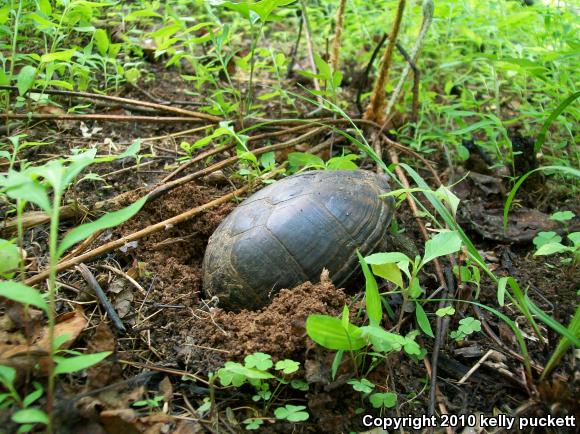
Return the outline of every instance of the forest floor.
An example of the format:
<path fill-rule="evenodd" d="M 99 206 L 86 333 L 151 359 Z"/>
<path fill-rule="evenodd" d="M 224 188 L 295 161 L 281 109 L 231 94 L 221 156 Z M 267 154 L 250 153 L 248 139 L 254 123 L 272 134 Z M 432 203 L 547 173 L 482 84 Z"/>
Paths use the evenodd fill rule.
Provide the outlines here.
<path fill-rule="evenodd" d="M 347 288 L 336 288 L 327 279 L 282 291 L 268 306 L 259 311 L 226 312 L 214 306 L 202 292 L 202 262 L 207 241 L 218 225 L 236 207 L 236 201 L 228 201 L 86 262 L 128 331 L 121 333 L 107 317 L 92 290 L 76 267 L 59 274 L 58 325 L 76 331 L 74 348 L 86 348 L 89 352 L 114 351 L 114 355 L 87 371 L 86 376 L 72 376 L 58 385 L 56 410 L 59 432 L 84 433 L 155 433 L 236 432 L 243 429 L 242 421 L 257 414 L 251 388 L 228 389 L 215 386 L 215 415 L 198 411 L 209 393 L 208 374 L 216 371 L 227 361 L 239 361 L 256 351 L 270 354 L 274 360 L 292 359 L 302 364 L 295 377 L 307 380 L 309 391 L 286 390 L 277 400 L 307 407 L 311 416 L 307 422 L 295 424 L 269 418 L 261 429 L 265 432 L 337 432 L 364 431 L 358 409 L 378 415 L 347 382 L 352 376 L 352 367 L 346 359 L 333 380 L 330 373 L 334 353 L 313 343 L 306 334 L 305 318 L 314 312 L 339 316 L 344 305 L 358 306 L 364 285 L 362 277 Z M 580 201 L 561 186 L 538 175 L 521 188 L 505 234 L 502 228 L 502 211 L 509 187 L 501 176 L 488 168 L 477 173 L 477 163 L 470 159 L 462 166 L 449 167 L 446 158 L 430 153 L 430 161 L 446 186 L 463 179 L 452 189 L 462 201 L 457 218 L 497 276 L 512 275 L 540 308 L 565 325 L 575 310 L 579 278 L 578 267 L 561 266 L 558 255 L 541 261 L 534 257 L 532 239 L 539 230 L 570 231 L 578 227 L 578 218 L 565 225 L 549 219 L 550 212 L 566 208 L 580 215 Z M 513 332 L 494 313 L 459 303 L 458 308 L 479 318 L 483 330 L 460 341 L 445 339 L 437 363 L 438 402 L 451 414 L 505 414 L 524 416 L 579 413 L 577 359 L 568 358 L 551 381 L 540 385 L 538 393 L 531 397 Z M 25 151 L 21 156 L 32 163 L 67 155 L 75 147 L 96 147 L 99 155 L 120 153 L 137 138 L 142 138 L 142 157 L 138 163 L 129 158 L 93 166 L 91 170 L 107 181 L 81 181 L 68 191 L 63 203 L 76 203 L 88 212 L 86 219 L 99 214 L 94 204 L 126 194 L 120 204 L 127 204 L 153 189 L 178 166 L 178 160 L 186 155 L 178 145 L 183 140 L 192 142 L 204 136 L 201 132 L 172 137 L 190 126 L 178 124 L 92 122 L 82 128 L 79 121 L 33 122 L 25 129 L 29 139 L 53 137 L 55 144 Z M 145 205 L 136 216 L 117 228 L 106 230 L 80 248 L 73 256 L 148 227 L 224 196 L 247 183 L 228 168 L 179 186 Z M 429 373 L 424 365 L 396 352 L 368 376 L 369 380 L 396 390 L 400 401 L 390 415 L 429 414 Z M 16 348 L 36 334 L 43 334 L 43 324 L 25 321 L 21 307 L 14 305 L 0 318 L 0 353 L 18 353 Z M 187 84 L 175 73 L 161 69 L 149 88 L 127 88 L 123 97 L 146 100 L 149 93 L 161 100 L 183 100 Z M 543 328 L 551 344 L 540 345 L 529 325 L 509 302 L 500 311 L 515 319 L 525 337 L 535 377 L 540 373 L 559 336 Z M 43 270 L 47 265 L 47 224 L 29 230 L 26 249 L 35 254 L 28 258 L 28 271 Z M 397 211 L 397 223 L 418 246 L 424 243 L 409 207 L 404 202 Z M 483 275 L 478 299 L 480 304 L 496 306 L 497 286 Z M 433 269 L 428 267 L 421 280 L 428 294 L 440 288 Z M 179 177 L 231 156 L 226 150 L 185 170 Z M 425 179 L 435 184 L 429 171 L 410 155 L 401 154 L 401 159 L 415 167 Z M 329 138 L 329 133 L 323 132 L 299 144 L 307 149 Z M 102 114 L 129 114 L 122 106 L 103 107 Z M 274 144 L 297 137 L 290 130 L 275 137 Z M 62 225 L 62 231 L 83 220 L 76 216 Z M 431 354 L 433 340 L 422 337 L 421 343 Z M 74 327 L 79 315 L 89 322 L 80 330 Z M 11 427 L 6 413 L 0 417 L 0 427 Z M 370 159 L 361 163 L 361 168 L 375 170 Z M 254 149 L 270 142 L 264 139 L 251 144 Z M 471 292 L 475 286 L 465 282 L 461 290 Z M 283 161 L 289 151 L 280 151 L 276 160 Z M 131 405 L 148 398 L 146 407 Z M 460 318 L 453 317 L 452 329 Z M 484 358 L 474 371 L 469 370 Z"/>

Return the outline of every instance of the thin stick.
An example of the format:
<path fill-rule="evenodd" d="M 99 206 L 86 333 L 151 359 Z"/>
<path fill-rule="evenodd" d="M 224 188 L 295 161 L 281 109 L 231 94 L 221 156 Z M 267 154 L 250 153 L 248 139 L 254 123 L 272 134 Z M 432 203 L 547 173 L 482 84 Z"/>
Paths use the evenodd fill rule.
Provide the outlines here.
<path fill-rule="evenodd" d="M 485 355 L 481 357 L 475 365 L 460 379 L 457 384 L 463 384 L 483 363 L 486 359 L 494 353 L 494 350 L 488 350 Z"/>
<path fill-rule="evenodd" d="M 446 407 L 442 398 L 442 394 L 440 390 L 439 386 L 436 385 L 435 390 L 435 394 L 436 392 L 438 406 L 441 414 L 448 414 L 448 411 Z M 427 358 L 423 358 L 422 360 L 424 364 L 427 371 L 429 377 L 431 378 L 433 374 L 432 368 Z M 450 426 L 446 427 L 446 434 L 454 434 L 454 430 Z"/>
<path fill-rule="evenodd" d="M 363 118 L 375 121 L 380 124 L 384 124 L 384 114 L 385 94 L 384 87 L 387 80 L 389 71 L 392 61 L 392 57 L 400 27 L 405 6 L 407 0 L 399 0 L 396 16 L 391 33 L 389 37 L 389 42 L 386 49 L 380 66 L 379 73 L 372 92 L 370 101 Z"/>
<path fill-rule="evenodd" d="M 111 303 L 96 279 L 89 269 L 85 264 L 81 263 L 76 268 L 81 274 L 89 286 L 95 293 L 98 299 L 105 310 L 108 316 L 111 320 L 114 326 L 120 333 L 125 334 L 126 332 L 126 328 Z"/>
<path fill-rule="evenodd" d="M 403 71 L 387 105 L 386 112 L 388 117 L 401 94 L 404 83 L 410 72 L 411 68 L 411 63 L 415 64 L 422 48 L 425 37 L 433 19 L 434 7 L 433 0 L 424 0 L 422 7 L 423 20 L 421 26 L 420 32 L 411 53 L 410 57 L 411 61 L 406 65 Z M 417 75 L 418 70 L 414 69 L 415 82 L 418 82 Z M 414 82 L 414 88 L 418 85 Z"/>
<path fill-rule="evenodd" d="M 135 280 L 130 276 L 124 272 L 123 271 L 111 266 L 104 264 L 100 264 L 102 265 L 97 265 L 97 268 L 104 269 L 109 271 L 125 279 L 135 287 L 141 294 L 146 295 L 147 291 Z"/>
<path fill-rule="evenodd" d="M 304 19 L 302 13 L 300 13 L 299 24 L 298 35 L 295 43 L 291 52 L 290 59 L 287 69 L 286 76 L 287 79 L 291 78 L 299 47 L 302 34 L 303 26 Z"/>
<path fill-rule="evenodd" d="M 178 114 L 190 117 L 202 119 L 214 122 L 219 122 L 224 120 L 216 116 L 189 110 L 151 102 L 98 94 L 63 90 L 51 89 L 40 90 L 36 89 L 31 89 L 26 93 L 44 93 L 49 94 L 73 96 L 90 99 L 114 101 L 114 102 L 132 105 L 157 109 L 166 112 Z M 0 90 L 5 90 L 18 91 L 17 87 L 13 86 L 9 86 L 1 85 Z"/>
<path fill-rule="evenodd" d="M 304 29 L 305 37 L 307 42 L 307 46 L 308 58 L 313 72 L 317 73 L 317 69 L 314 57 L 314 50 L 311 35 L 311 30 L 308 17 L 307 10 L 304 0 L 300 0 L 300 5 L 304 21 Z M 321 88 L 317 78 L 314 77 L 313 80 L 314 86 L 316 91 L 320 92 Z M 321 102 L 321 97 L 317 95 L 317 99 Z"/>
<path fill-rule="evenodd" d="M 81 114 L 72 115 L 68 114 L 61 115 L 36 113 L 23 114 L 3 113 L 0 117 L 6 119 L 41 120 L 81 120 L 85 121 L 90 120 L 96 120 L 112 122 L 133 122 L 156 123 L 191 123 L 200 122 L 207 120 L 218 123 L 221 119 L 215 120 L 202 118 L 186 117 L 171 117 L 149 116 L 137 116 L 115 115 Z"/>
<path fill-rule="evenodd" d="M 330 63 L 333 72 L 338 71 L 339 65 L 339 60 L 341 44 L 341 38 L 343 30 L 344 24 L 344 16 L 346 0 L 340 0 L 339 6 L 336 15 L 336 23 L 335 34 L 332 47 Z"/>

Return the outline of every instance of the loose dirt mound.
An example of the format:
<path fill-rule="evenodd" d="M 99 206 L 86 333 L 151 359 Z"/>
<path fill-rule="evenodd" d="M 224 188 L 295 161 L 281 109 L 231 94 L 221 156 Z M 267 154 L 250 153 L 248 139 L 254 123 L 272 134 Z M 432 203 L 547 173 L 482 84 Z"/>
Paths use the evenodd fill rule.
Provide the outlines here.
<path fill-rule="evenodd" d="M 180 331 L 185 343 L 179 355 L 186 363 L 204 371 L 214 369 L 228 359 L 239 359 L 248 354 L 258 351 L 268 353 L 276 360 L 286 358 L 302 358 L 306 347 L 307 337 L 305 329 L 305 321 L 308 314 L 317 313 L 338 314 L 348 300 L 341 289 L 336 289 L 323 273 L 322 280 L 318 285 L 307 282 L 292 289 L 284 289 L 274 299 L 270 305 L 257 312 L 245 311 L 236 313 L 213 309 L 192 322 L 194 327 Z M 197 366 L 196 361 L 204 362 Z"/>

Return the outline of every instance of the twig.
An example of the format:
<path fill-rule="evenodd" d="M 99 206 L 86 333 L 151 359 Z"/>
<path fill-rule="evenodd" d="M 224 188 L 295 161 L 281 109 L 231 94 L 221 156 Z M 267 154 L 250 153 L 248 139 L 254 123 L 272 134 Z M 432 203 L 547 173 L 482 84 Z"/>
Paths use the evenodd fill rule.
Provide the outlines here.
<path fill-rule="evenodd" d="M 440 390 L 439 386 L 436 385 L 435 392 L 437 399 L 438 406 L 441 414 L 448 414 L 448 412 L 444 402 L 443 401 L 442 394 Z M 427 358 L 423 358 L 422 360 L 424 364 L 430 379 L 433 375 L 432 368 Z M 453 434 L 454 432 L 452 428 L 448 426 L 446 429 L 446 434 Z M 434 428 L 430 428 L 431 431 Z"/>
<path fill-rule="evenodd" d="M 371 69 L 373 65 L 377 55 L 384 43 L 388 39 L 388 35 L 386 32 L 376 46 L 366 67 L 363 75 L 363 79 L 358 88 L 355 100 L 356 106 L 361 117 L 363 114 L 363 110 L 361 100 L 362 93 L 366 87 Z M 413 71 L 418 74 L 418 70 L 415 64 L 411 62 L 411 58 L 410 57 L 402 45 L 397 41 L 395 45 L 397 49 L 403 57 L 409 64 Z"/>
<path fill-rule="evenodd" d="M 51 94 L 58 95 L 74 96 L 83 98 L 113 101 L 119 103 L 145 107 L 157 109 L 165 112 L 178 114 L 190 117 L 207 120 L 213 122 L 219 122 L 224 120 L 216 116 L 198 112 L 151 102 L 136 100 L 125 98 L 98 94 L 54 89 L 30 89 L 27 93 Z M 0 86 L 0 90 L 5 90 L 18 91 L 17 87 L 13 86 L 5 86 Z"/>
<path fill-rule="evenodd" d="M 169 105 L 183 105 L 198 106 L 202 106 L 205 104 L 197 101 L 189 101 L 173 100 L 161 99 L 156 97 L 133 83 L 127 82 L 128 85 L 145 96 L 151 101 L 158 104 Z"/>
<path fill-rule="evenodd" d="M 344 16 L 346 0 L 340 0 L 339 6 L 337 10 L 336 17 L 336 23 L 335 34 L 332 47 L 331 56 L 330 62 L 333 73 L 338 70 L 339 64 L 339 60 L 341 44 L 341 38 L 343 30 L 344 24 Z"/>
<path fill-rule="evenodd" d="M 300 0 L 300 5 L 304 22 L 304 29 L 305 37 L 307 42 L 307 46 L 308 58 L 312 69 L 314 73 L 317 73 L 317 69 L 314 57 L 314 51 L 311 34 L 311 30 L 308 17 L 307 10 L 304 0 Z M 321 91 L 320 85 L 317 78 L 315 76 L 313 79 L 314 86 L 316 91 L 319 92 Z M 321 97 L 317 95 L 318 102 L 322 102 Z"/>
<path fill-rule="evenodd" d="M 463 384 L 483 363 L 486 359 L 494 353 L 494 350 L 488 350 L 485 355 L 483 355 L 471 369 L 459 380 L 457 384 Z"/>
<path fill-rule="evenodd" d="M 130 276 L 124 272 L 123 271 L 111 266 L 105 264 L 101 264 L 96 266 L 98 267 L 96 268 L 107 270 L 125 279 L 135 287 L 141 294 L 145 295 L 147 292 L 139 283 Z"/>
<path fill-rule="evenodd" d="M 392 56 L 399 31 L 406 2 L 406 0 L 399 0 L 397 11 L 392 30 L 389 38 L 389 42 L 385 51 L 379 70 L 379 74 L 375 83 L 369 104 L 363 117 L 370 120 L 376 121 L 380 124 L 384 124 L 384 109 L 385 93 L 384 88 L 392 61 Z"/>
<path fill-rule="evenodd" d="M 6 119 L 41 120 L 80 120 L 87 121 L 92 120 L 114 122 L 133 122 L 156 123 L 188 123 L 201 122 L 208 119 L 189 117 L 171 117 L 149 116 L 137 116 L 115 115 L 83 114 L 63 114 L 65 115 L 35 113 L 23 114 L 3 113 L 0 117 Z M 211 120 L 213 122 L 217 122 L 219 121 Z"/>
<path fill-rule="evenodd" d="M 139 163 L 135 165 L 127 167 L 102 175 L 101 178 L 106 179 L 119 174 L 130 171 L 137 170 L 142 167 L 144 167 L 148 166 L 157 162 L 156 160 L 150 160 L 152 161 L 142 162 L 144 163 Z"/>
<path fill-rule="evenodd" d="M 438 315 L 436 323 L 435 343 L 433 349 L 431 358 L 432 374 L 430 383 L 429 406 L 429 414 L 430 416 L 435 414 L 435 392 L 437 385 L 437 376 L 439 352 L 445 340 L 448 321 L 448 317 L 439 317 Z M 446 284 L 442 295 L 442 299 L 439 304 L 440 309 L 445 307 L 447 298 L 454 298 L 455 289 L 453 274 L 450 268 L 445 269 Z"/>
<path fill-rule="evenodd" d="M 287 79 L 291 78 L 299 47 L 302 34 L 304 18 L 300 11 L 299 24 L 298 33 L 296 41 L 292 49 L 290 56 L 290 60 L 288 64 L 286 75 Z"/>
<path fill-rule="evenodd" d="M 81 274 L 89 286 L 92 288 L 104 309 L 111 320 L 114 326 L 120 333 L 124 334 L 126 333 L 126 329 L 122 321 L 119 317 L 114 308 L 110 302 L 94 276 L 86 265 L 81 262 L 76 268 Z"/>
<path fill-rule="evenodd" d="M 386 112 L 387 116 L 389 116 L 401 93 L 405 81 L 411 69 L 411 64 L 415 64 L 422 48 L 425 37 L 433 19 L 434 7 L 433 0 L 424 0 L 422 7 L 423 20 L 422 21 L 420 32 L 411 53 L 410 60 L 403 71 L 387 105 Z M 413 68 L 415 80 L 413 88 L 418 87 L 418 68 Z M 413 106 L 415 111 L 415 92 Z"/>

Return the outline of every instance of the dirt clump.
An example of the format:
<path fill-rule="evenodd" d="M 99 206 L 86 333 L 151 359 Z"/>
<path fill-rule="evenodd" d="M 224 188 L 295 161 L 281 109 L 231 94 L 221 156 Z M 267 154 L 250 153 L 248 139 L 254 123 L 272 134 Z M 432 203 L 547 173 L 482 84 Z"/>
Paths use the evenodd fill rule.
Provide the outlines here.
<path fill-rule="evenodd" d="M 335 288 L 329 279 L 327 273 L 323 273 L 320 283 L 314 284 L 307 282 L 292 289 L 283 289 L 273 300 L 271 304 L 258 311 L 226 312 L 220 309 L 213 309 L 193 322 L 193 327 L 184 331 L 184 345 L 178 357 L 191 366 L 205 371 L 217 368 L 226 360 L 238 360 L 249 354 L 259 351 L 270 354 L 274 360 L 287 358 L 303 359 L 307 341 L 305 322 L 309 314 L 318 313 L 338 315 L 348 300 L 342 289 Z"/>

